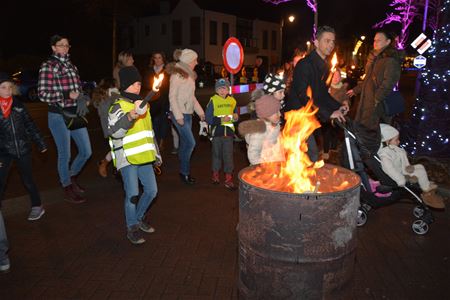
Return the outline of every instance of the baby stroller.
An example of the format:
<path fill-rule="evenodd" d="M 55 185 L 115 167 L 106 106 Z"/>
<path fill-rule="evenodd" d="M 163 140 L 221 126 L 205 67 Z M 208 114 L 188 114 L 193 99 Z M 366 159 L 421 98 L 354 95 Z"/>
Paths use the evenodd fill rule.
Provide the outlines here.
<path fill-rule="evenodd" d="M 342 151 L 342 160 L 343 166 L 352 170 L 360 176 L 361 180 L 360 205 L 358 209 L 357 222 L 358 227 L 366 225 L 369 211 L 384 206 L 389 205 L 405 198 L 410 199 L 416 204 L 413 210 L 413 216 L 417 219 L 412 222 L 412 230 L 419 235 L 423 235 L 427 233 L 429 229 L 429 225 L 434 222 L 434 218 L 429 208 L 420 197 L 420 187 L 416 184 L 408 184 L 403 187 L 399 187 L 388 175 L 384 173 L 381 167 L 381 162 L 377 155 L 373 155 L 363 160 L 361 153 L 370 153 L 365 147 L 363 135 L 358 133 L 358 125 L 348 119 L 346 123 L 336 122 L 334 123 L 344 130 L 344 146 L 347 151 Z M 369 173 L 380 182 L 377 184 L 370 178 Z"/>

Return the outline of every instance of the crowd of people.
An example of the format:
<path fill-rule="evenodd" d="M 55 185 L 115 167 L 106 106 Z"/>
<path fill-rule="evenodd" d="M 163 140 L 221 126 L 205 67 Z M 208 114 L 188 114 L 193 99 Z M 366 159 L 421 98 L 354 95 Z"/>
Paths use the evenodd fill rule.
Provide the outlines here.
<path fill-rule="evenodd" d="M 111 160 L 122 179 L 125 196 L 124 207 L 127 239 L 134 244 L 145 243 L 144 233 L 156 232 L 146 218 L 146 214 L 158 191 L 155 171 L 162 162 L 160 149 L 165 147 L 170 127 L 173 138 L 173 153 L 178 155 L 180 180 L 188 186 L 197 183 L 192 173 L 190 162 L 196 142 L 192 129 L 193 113 L 208 125 L 211 142 L 211 182 L 220 185 L 223 170 L 225 188 L 235 190 L 233 179 L 234 168 L 233 143 L 238 132 L 245 138 L 250 165 L 285 160 L 281 138 L 284 112 L 300 109 L 312 98 L 318 110 L 317 116 L 322 125 L 321 147 L 316 143 L 317 134 L 308 138 L 308 154 L 312 162 L 328 158 L 329 152 L 336 149 L 338 142 L 334 121 L 347 122 L 351 98 L 360 95 L 354 122 L 366 139 L 365 153 L 361 154 L 363 160 L 377 154 L 381 157 L 383 170 L 401 186 L 415 177 L 423 191 L 425 203 L 434 208 L 444 208 L 443 202 L 434 192 L 437 186 L 429 181 L 423 166 L 409 164 L 405 153 L 399 150 L 398 131 L 390 125 L 391 119 L 384 113 L 383 103 L 400 79 L 402 52 L 395 47 L 395 39 L 389 32 L 379 31 L 374 36 L 374 47 L 368 56 L 365 79 L 351 89 L 340 77 L 340 72 L 330 73 L 329 57 L 335 49 L 336 34 L 333 28 L 325 26 L 318 28 L 313 49 L 309 54 L 296 53 L 292 63 L 286 67 L 284 76 L 266 72 L 261 66 L 262 61 L 257 59 L 257 79 L 263 83 L 263 88 L 254 91 L 249 100 L 250 120 L 241 122 L 237 132 L 236 125 L 239 119 L 236 100 L 230 93 L 230 81 L 226 78 L 218 79 L 205 112 L 196 97 L 196 78 L 197 53 L 191 49 L 179 49 L 173 53 L 174 62 L 168 63 L 163 52 L 153 52 L 144 80 L 135 65 L 132 52 L 121 51 L 112 75 L 101 80 L 90 98 L 82 89 L 77 67 L 70 61 L 70 45 L 68 37 L 55 35 L 50 38 L 51 56 L 41 64 L 38 91 L 40 100 L 48 104 L 48 125 L 57 149 L 57 169 L 65 200 L 78 205 L 85 202 L 85 188 L 79 185 L 78 177 L 92 153 L 88 131 L 84 122 L 90 102 L 98 112 L 105 138 L 111 149 L 98 164 L 99 175 L 106 177 Z M 46 213 L 33 180 L 31 165 L 31 143 L 36 143 L 40 152 L 48 150 L 42 136 L 23 104 L 13 94 L 13 83 L 6 73 L 0 73 L 0 197 L 2 197 L 11 163 L 16 163 L 31 199 L 31 209 L 27 220 L 36 221 Z M 0 271 L 9 270 L 6 233 L 0 209 Z M 70 148 L 72 138 L 77 148 L 77 154 L 72 161 Z M 162 74 L 164 78 L 156 88 L 152 82 Z M 139 184 L 144 192 L 139 192 Z M 311 95 L 306 91 L 311 88 Z"/>

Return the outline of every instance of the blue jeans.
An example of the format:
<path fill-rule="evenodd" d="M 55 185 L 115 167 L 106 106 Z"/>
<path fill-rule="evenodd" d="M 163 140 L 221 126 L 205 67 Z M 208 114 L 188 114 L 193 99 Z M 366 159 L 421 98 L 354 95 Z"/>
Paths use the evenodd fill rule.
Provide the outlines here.
<path fill-rule="evenodd" d="M 4 265 L 9 264 L 9 261 L 7 253 L 8 249 L 8 242 L 6 234 L 6 231 L 2 214 L 1 209 L 0 211 L 0 265 Z"/>
<path fill-rule="evenodd" d="M 190 175 L 190 159 L 194 148 L 196 143 L 192 131 L 192 114 L 183 114 L 184 121 L 184 125 L 182 126 L 176 122 L 174 115 L 171 112 L 171 119 L 176 128 L 179 135 L 179 140 L 178 157 L 180 161 L 180 173 L 184 175 Z"/>
<path fill-rule="evenodd" d="M 60 181 L 63 187 L 69 186 L 71 183 L 70 177 L 78 175 L 85 164 L 92 154 L 91 146 L 88 133 L 87 128 L 82 128 L 75 130 L 68 130 L 65 124 L 62 114 L 48 112 L 48 125 L 57 147 L 58 157 L 57 165 Z M 77 147 L 78 153 L 69 168 L 69 165 L 71 157 L 71 138 L 74 140 Z"/>
<path fill-rule="evenodd" d="M 129 229 L 138 224 L 144 217 L 144 215 L 155 197 L 157 193 L 157 186 L 154 172 L 152 164 L 147 164 L 143 165 L 129 165 L 120 169 L 122 176 L 125 192 L 125 213 L 127 228 Z M 139 196 L 139 180 L 143 187 L 143 193 L 136 205 L 131 202 L 133 198 Z"/>

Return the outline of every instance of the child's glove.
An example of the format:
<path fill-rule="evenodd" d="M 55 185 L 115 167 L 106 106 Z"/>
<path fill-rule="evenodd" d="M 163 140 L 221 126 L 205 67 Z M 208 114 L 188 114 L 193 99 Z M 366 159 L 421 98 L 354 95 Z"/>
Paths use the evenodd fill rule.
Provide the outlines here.
<path fill-rule="evenodd" d="M 408 165 L 405 169 L 406 172 L 410 174 L 414 172 L 415 169 L 413 165 Z"/>
<path fill-rule="evenodd" d="M 135 112 L 139 115 L 144 115 L 146 113 L 147 109 L 147 105 L 146 105 L 142 108 L 140 108 L 140 104 L 142 103 L 142 100 L 138 100 L 134 102 L 135 108 Z"/>
<path fill-rule="evenodd" d="M 206 121 L 201 121 L 199 122 L 200 126 L 199 135 L 202 136 L 208 136 L 208 125 Z"/>

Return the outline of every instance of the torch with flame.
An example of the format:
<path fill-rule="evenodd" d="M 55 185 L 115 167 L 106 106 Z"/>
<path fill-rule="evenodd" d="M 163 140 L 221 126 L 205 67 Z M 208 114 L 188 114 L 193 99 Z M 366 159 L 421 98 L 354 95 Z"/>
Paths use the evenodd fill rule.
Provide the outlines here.
<path fill-rule="evenodd" d="M 148 93 L 139 106 L 140 108 L 144 108 L 147 104 L 152 98 L 159 90 L 161 86 L 162 82 L 164 78 L 164 73 L 160 73 L 159 75 L 154 77 L 153 80 L 152 90 Z"/>
<path fill-rule="evenodd" d="M 330 86 L 331 83 L 333 78 L 336 71 L 336 67 L 338 60 L 337 55 L 335 52 L 334 54 L 331 61 L 332 65 L 332 67 L 329 75 L 327 79 L 326 84 L 328 86 Z"/>

